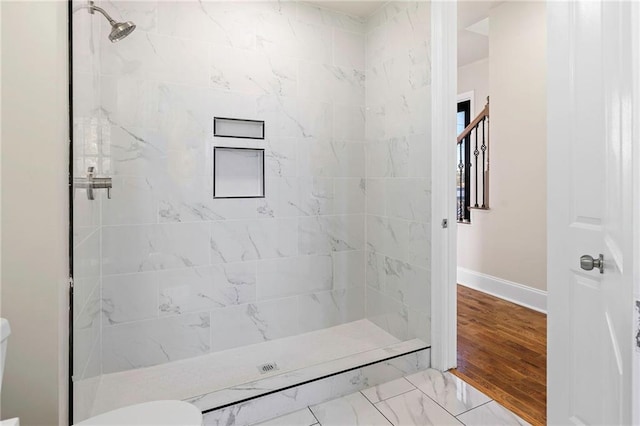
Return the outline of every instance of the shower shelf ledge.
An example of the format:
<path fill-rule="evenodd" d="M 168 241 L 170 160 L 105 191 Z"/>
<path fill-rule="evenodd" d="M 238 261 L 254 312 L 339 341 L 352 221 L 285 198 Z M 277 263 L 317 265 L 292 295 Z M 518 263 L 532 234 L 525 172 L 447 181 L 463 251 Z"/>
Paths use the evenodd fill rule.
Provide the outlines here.
<path fill-rule="evenodd" d="M 208 411 L 311 381 L 405 354 L 425 349 L 430 346 L 418 339 L 401 342 L 366 319 L 300 335 L 149 367 L 104 375 L 101 380 L 91 415 L 95 415 L 131 404 L 162 399 L 178 399 L 190 401 L 203 411 Z M 231 377 L 222 377 L 234 369 L 232 362 L 238 363 L 239 358 L 245 371 L 253 370 L 253 374 L 244 376 L 245 380 L 235 380 Z M 281 370 L 259 375 L 257 365 L 274 361 Z M 307 359 L 294 362 L 289 359 L 292 351 L 286 349 L 290 345 L 301 353 L 307 352 Z M 314 359 L 315 351 L 325 353 Z"/>

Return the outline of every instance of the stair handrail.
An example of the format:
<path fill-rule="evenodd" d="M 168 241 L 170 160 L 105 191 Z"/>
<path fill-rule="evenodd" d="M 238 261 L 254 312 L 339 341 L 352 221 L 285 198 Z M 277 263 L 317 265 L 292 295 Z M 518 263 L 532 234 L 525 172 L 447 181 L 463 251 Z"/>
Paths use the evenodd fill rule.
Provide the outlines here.
<path fill-rule="evenodd" d="M 489 108 L 489 98 L 487 95 L 487 102 L 482 110 L 460 134 L 457 138 L 457 148 L 459 152 L 459 162 L 457 166 L 457 178 L 458 182 L 457 195 L 457 215 L 458 223 L 471 223 L 470 211 L 474 209 L 483 210 L 489 210 Z M 472 135 L 475 135 L 475 147 L 472 149 Z M 471 167 L 473 167 L 475 179 L 471 175 Z M 468 158 L 471 154 L 475 158 Z M 471 195 L 474 190 L 474 196 Z"/>
<path fill-rule="evenodd" d="M 487 102 L 485 106 L 481 112 L 477 116 L 460 134 L 457 138 L 457 144 L 460 144 L 485 117 L 489 117 L 489 97 L 487 97 Z"/>

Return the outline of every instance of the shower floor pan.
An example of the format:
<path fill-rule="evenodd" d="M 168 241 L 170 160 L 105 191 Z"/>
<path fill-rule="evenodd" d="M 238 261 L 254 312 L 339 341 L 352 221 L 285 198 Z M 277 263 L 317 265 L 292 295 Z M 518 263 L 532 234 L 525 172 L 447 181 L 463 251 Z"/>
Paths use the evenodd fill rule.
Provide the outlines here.
<path fill-rule="evenodd" d="M 91 415 L 95 415 L 131 404 L 162 399 L 176 399 L 191 401 L 203 411 L 222 407 L 361 366 L 426 348 L 427 344 L 418 339 L 402 342 L 368 320 L 361 320 L 296 336 L 242 347 L 151 367 L 103 375 L 99 384 Z"/>

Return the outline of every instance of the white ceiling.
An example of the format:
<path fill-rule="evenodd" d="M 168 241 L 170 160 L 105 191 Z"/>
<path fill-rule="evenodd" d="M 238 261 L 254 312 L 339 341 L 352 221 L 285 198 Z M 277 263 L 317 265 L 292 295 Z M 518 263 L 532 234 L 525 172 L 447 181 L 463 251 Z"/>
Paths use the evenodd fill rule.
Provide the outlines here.
<path fill-rule="evenodd" d="M 462 66 L 487 57 L 489 52 L 488 37 L 466 30 L 466 28 L 488 17 L 490 9 L 505 1 L 466 0 L 458 1 L 458 65 Z M 317 0 L 308 2 L 322 7 L 364 19 L 369 17 L 390 0 L 382 1 L 369 1 L 365 0 L 359 1 L 356 0 L 342 1 Z"/>
<path fill-rule="evenodd" d="M 368 18 L 388 1 L 327 1 L 317 0 L 308 2 L 328 9 L 329 9 L 360 18 Z"/>
<path fill-rule="evenodd" d="M 462 66 L 488 57 L 489 53 L 489 48 L 488 37 L 477 33 L 466 30 L 466 28 L 488 17 L 490 9 L 504 2 L 503 1 L 462 0 L 458 2 L 458 66 Z"/>

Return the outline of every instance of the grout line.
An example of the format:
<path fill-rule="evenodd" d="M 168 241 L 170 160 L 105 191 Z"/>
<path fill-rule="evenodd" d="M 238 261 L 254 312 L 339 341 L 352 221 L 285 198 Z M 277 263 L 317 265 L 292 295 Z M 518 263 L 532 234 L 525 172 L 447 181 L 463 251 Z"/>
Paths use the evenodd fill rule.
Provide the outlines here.
<path fill-rule="evenodd" d="M 384 402 L 397 397 L 414 391 L 414 390 L 418 390 L 418 389 L 414 387 L 414 389 L 409 390 L 385 399 L 383 400 L 381 400 L 376 403 L 371 402 L 374 405 Z M 366 394 L 365 397 L 366 399 Z"/>
<path fill-rule="evenodd" d="M 434 402 L 449 414 L 452 416 L 457 418 L 457 416 L 449 411 L 449 410 L 436 400 L 432 397 L 427 394 L 421 390 L 418 386 L 414 385 L 421 393 Z M 410 382 L 410 383 L 414 384 L 411 382 Z"/>
<path fill-rule="evenodd" d="M 390 425 L 395 425 L 383 412 L 374 404 L 369 401 L 365 395 L 365 398 L 374 408 L 376 410 L 387 420 Z M 362 394 L 361 390 L 360 393 Z"/>
<path fill-rule="evenodd" d="M 315 414 L 312 410 L 310 406 L 307 406 L 307 409 L 310 411 L 312 415 L 315 419 L 317 423 L 315 424 L 320 424 L 320 422 L 318 418 L 317 418 Z"/>
<path fill-rule="evenodd" d="M 374 403 L 366 396 L 362 390 L 358 391 L 365 397 L 365 400 L 366 398 L 368 402 L 375 405 L 375 403 Z"/>
<path fill-rule="evenodd" d="M 488 401 L 475 407 L 469 409 L 455 416 L 457 418 L 462 415 L 471 411 L 475 410 L 475 409 L 483 406 L 488 404 L 492 402 L 496 402 L 493 400 L 489 400 L 491 401 Z"/>

